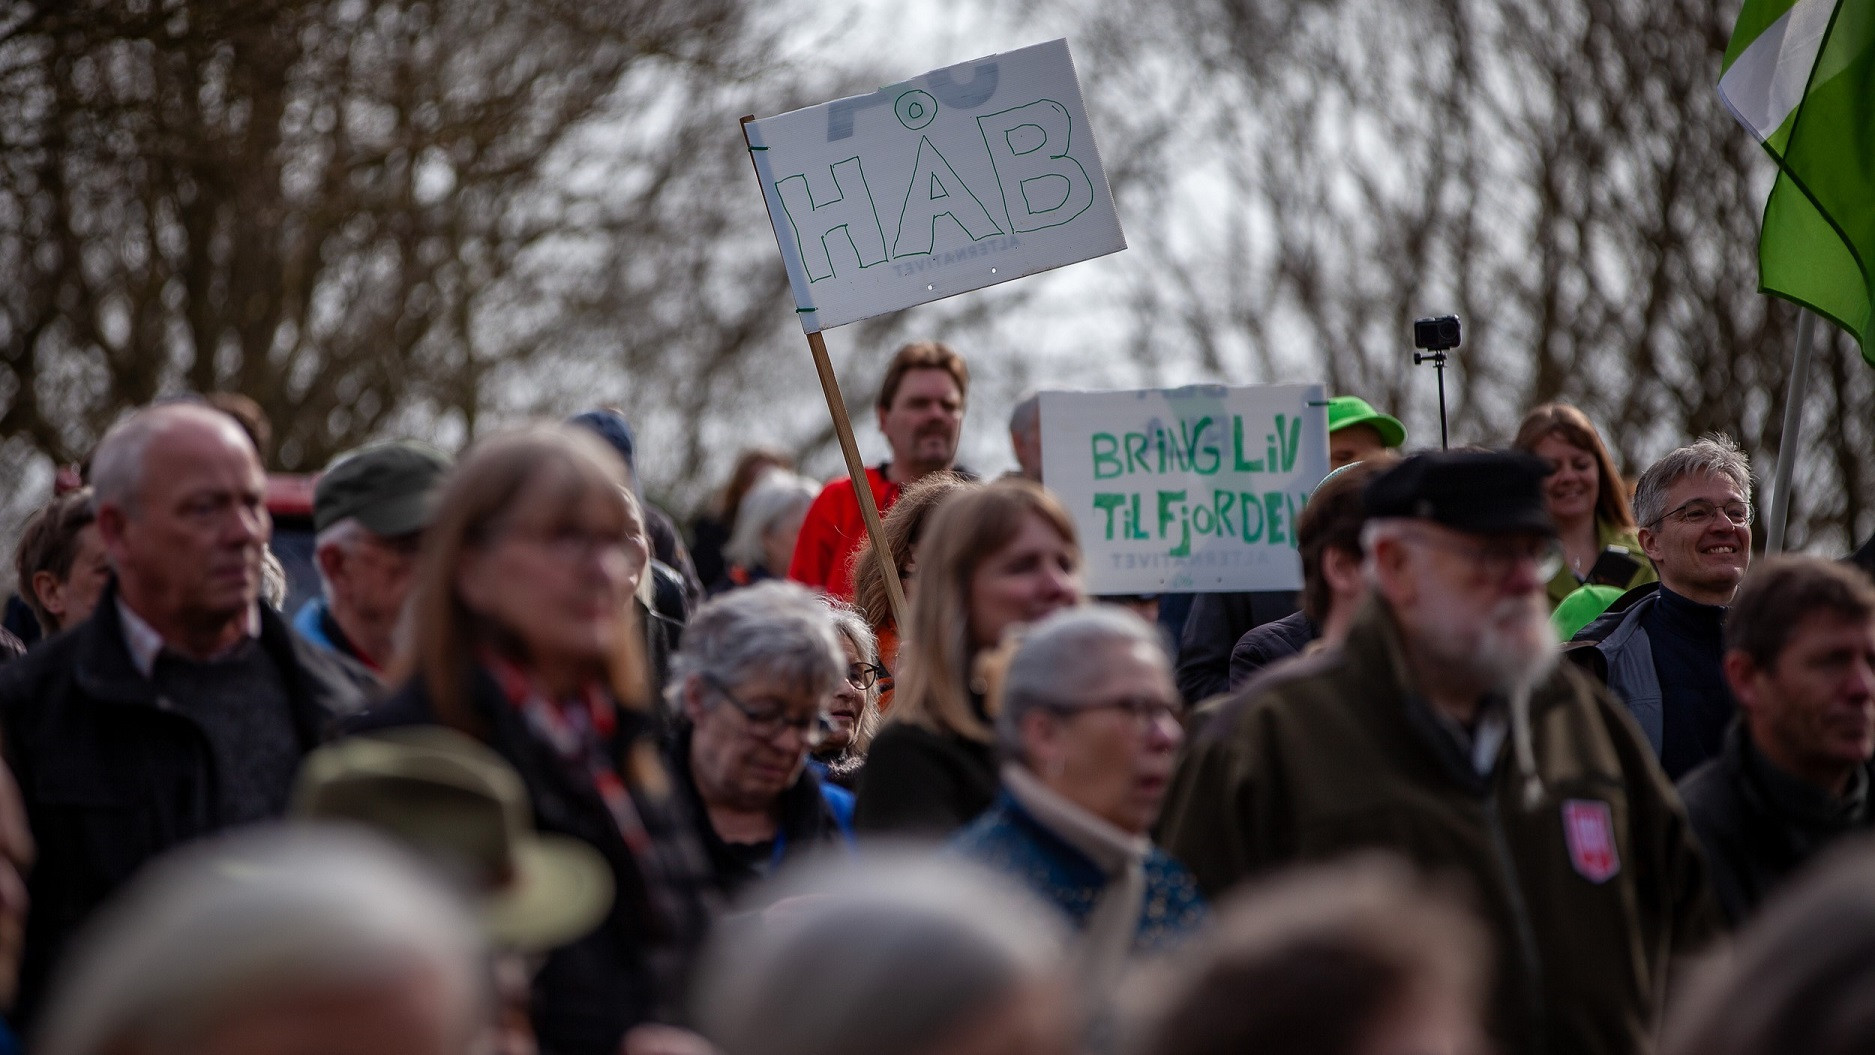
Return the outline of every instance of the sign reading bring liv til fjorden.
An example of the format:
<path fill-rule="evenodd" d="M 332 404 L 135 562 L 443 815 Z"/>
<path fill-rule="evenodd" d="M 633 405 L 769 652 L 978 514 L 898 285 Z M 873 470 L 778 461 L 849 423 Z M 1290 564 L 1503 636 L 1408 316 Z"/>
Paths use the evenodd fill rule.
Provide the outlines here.
<path fill-rule="evenodd" d="M 1300 589 L 1301 575 L 1294 534 L 1295 518 L 1328 469 L 1324 388 L 1318 384 L 1241 387 L 1201 386 L 1164 390 L 1041 393 L 1043 478 L 1074 516 L 1083 549 L 1086 587 L 1093 594 L 1275 590 Z"/>
<path fill-rule="evenodd" d="M 746 123 L 744 127 L 803 326 L 811 333 L 1043 271 L 1125 248 L 1066 42 L 1057 40 L 941 69 L 873 92 Z"/>

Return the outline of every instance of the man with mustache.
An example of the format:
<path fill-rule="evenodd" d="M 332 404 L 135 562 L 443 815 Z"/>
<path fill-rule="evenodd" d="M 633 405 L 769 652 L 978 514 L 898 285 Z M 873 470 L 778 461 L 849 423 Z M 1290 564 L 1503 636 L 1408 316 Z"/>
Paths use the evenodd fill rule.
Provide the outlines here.
<path fill-rule="evenodd" d="M 891 459 L 867 470 L 867 481 L 882 518 L 906 486 L 935 472 L 953 469 L 969 382 L 968 367 L 956 352 L 941 342 L 925 340 L 910 343 L 897 350 L 885 373 L 876 406 L 879 427 L 891 450 Z M 861 511 L 849 477 L 843 476 L 829 482 L 810 507 L 797 539 L 787 577 L 849 602 L 853 597 L 852 556 L 867 536 Z"/>
<path fill-rule="evenodd" d="M 1544 587 L 1561 557 L 1539 490 L 1548 464 L 1522 453 L 1453 452 L 1416 455 L 1367 484 L 1363 552 L 1371 593 L 1341 645 L 1273 668 L 1241 691 L 1196 732 L 1171 788 L 1161 827 L 1162 845 L 1191 868 L 1207 896 L 1286 865 L 1379 850 L 1400 854 L 1428 870 L 1462 875 L 1495 939 L 1497 954 L 1490 1029 L 1501 1052 L 1648 1052 L 1670 955 L 1704 941 L 1715 925 L 1705 870 L 1682 809 L 1648 750 L 1610 699 L 1577 670 L 1557 665 Z"/>
<path fill-rule="evenodd" d="M 1722 670 L 1722 628 L 1727 608 L 1749 564 L 1752 520 L 1750 463 L 1744 453 L 1727 437 L 1715 434 L 1673 451 L 1643 472 L 1637 487 L 1633 506 L 1641 545 L 1659 575 L 1659 581 L 1634 588 L 1575 635 L 1569 657 L 1599 675 L 1635 718 L 1668 776 L 1676 780 L 1719 753 L 1737 707 Z"/>
<path fill-rule="evenodd" d="M 202 404 L 171 403 L 138 410 L 106 433 L 92 461 L 96 524 L 113 573 L 89 620 L 0 671 L 0 718 L 7 761 L 16 774 L 39 857 L 31 876 L 19 1005 L 22 1023 L 29 1022 L 67 941 L 90 914 L 148 860 L 179 843 L 283 815 L 300 758 L 317 744 L 335 717 L 359 707 L 368 675 L 295 634 L 260 598 L 263 553 L 272 527 L 264 501 L 266 482 L 254 445 L 232 417 Z"/>
<path fill-rule="evenodd" d="M 1679 785 L 1691 822 L 1706 852 L 1720 903 L 1733 925 L 1743 922 L 1784 880 L 1834 841 L 1875 826 L 1875 811 L 1870 808 L 1871 755 L 1875 755 L 1875 588 L 1855 567 L 1810 557 L 1772 557 L 1749 575 L 1735 596 L 1725 627 L 1724 673 L 1739 703 L 1741 720 L 1730 728 L 1722 754 L 1694 770 Z"/>

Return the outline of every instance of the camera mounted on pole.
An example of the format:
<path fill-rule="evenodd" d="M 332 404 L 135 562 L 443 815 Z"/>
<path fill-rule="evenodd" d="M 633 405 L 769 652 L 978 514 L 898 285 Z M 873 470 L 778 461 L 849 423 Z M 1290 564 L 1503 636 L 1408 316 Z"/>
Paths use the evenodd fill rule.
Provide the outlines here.
<path fill-rule="evenodd" d="M 1414 352 L 1413 361 L 1416 366 L 1428 362 L 1434 365 L 1438 380 L 1439 404 L 1442 449 L 1449 448 L 1446 401 L 1443 374 L 1446 364 L 1448 352 L 1461 344 L 1461 328 L 1459 319 L 1455 314 L 1415 320 L 1413 330 L 1415 347 L 1424 351 Z"/>

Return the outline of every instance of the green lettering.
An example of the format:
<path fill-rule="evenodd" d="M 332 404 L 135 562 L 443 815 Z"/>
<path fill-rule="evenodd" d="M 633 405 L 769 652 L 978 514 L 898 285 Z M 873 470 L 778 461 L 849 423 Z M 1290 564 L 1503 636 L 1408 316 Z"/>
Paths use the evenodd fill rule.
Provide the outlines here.
<path fill-rule="evenodd" d="M 1117 455 L 1119 444 L 1115 437 L 1107 433 L 1095 433 L 1091 438 L 1094 478 L 1098 480 L 1116 477 L 1122 474 L 1123 468 Z M 1103 451 L 1103 440 L 1106 446 Z"/>
<path fill-rule="evenodd" d="M 1231 526 L 1230 517 L 1231 510 L 1236 501 L 1234 494 L 1227 490 L 1213 489 L 1213 509 L 1217 527 L 1216 532 L 1221 538 L 1235 533 L 1235 529 Z"/>
<path fill-rule="evenodd" d="M 1096 493 L 1093 497 L 1093 504 L 1096 509 L 1103 510 L 1106 514 L 1104 538 L 1109 541 L 1114 540 L 1115 510 L 1123 506 L 1125 502 L 1125 495 L 1120 493 Z"/>
<path fill-rule="evenodd" d="M 1148 442 L 1147 436 L 1142 433 L 1125 433 L 1123 439 L 1127 463 L 1127 472 L 1138 472 L 1145 468 L 1149 468 L 1146 458 Z"/>
<path fill-rule="evenodd" d="M 1287 541 L 1283 530 L 1284 492 L 1268 492 L 1264 497 L 1268 527 L 1268 542 L 1273 545 Z"/>
<path fill-rule="evenodd" d="M 1246 460 L 1244 456 L 1244 430 L 1242 415 L 1233 415 L 1233 468 L 1236 473 L 1257 472 L 1263 471 L 1263 462 Z"/>
<path fill-rule="evenodd" d="M 1188 460 L 1193 471 L 1203 475 L 1214 475 L 1221 467 L 1221 453 L 1215 444 L 1207 444 L 1200 448 L 1199 443 L 1213 419 L 1207 416 L 1197 422 L 1188 439 Z M 1208 456 L 1201 460 L 1201 455 Z"/>
<path fill-rule="evenodd" d="M 1261 541 L 1263 535 L 1265 518 L 1262 505 L 1253 493 L 1239 492 L 1243 524 L 1240 535 L 1245 544 Z M 1251 520 L 1251 513 L 1255 513 L 1255 524 L 1253 530 Z"/>
<path fill-rule="evenodd" d="M 1285 415 L 1277 414 L 1276 421 L 1279 441 L 1282 445 L 1282 472 L 1287 473 L 1292 472 L 1299 452 L 1300 432 L 1302 421 L 1299 415 L 1289 424 L 1286 434 L 1284 428 Z"/>
<path fill-rule="evenodd" d="M 1186 497 L 1186 492 L 1182 490 L 1174 491 L 1157 491 L 1158 501 L 1158 535 L 1162 540 L 1168 536 L 1168 529 L 1179 514 L 1174 508 L 1174 502 L 1182 507 Z"/>
<path fill-rule="evenodd" d="M 1140 504 L 1140 495 L 1136 492 L 1131 495 L 1130 510 L 1126 519 L 1128 530 L 1127 538 L 1133 540 L 1148 540 L 1151 536 L 1143 530 Z"/>

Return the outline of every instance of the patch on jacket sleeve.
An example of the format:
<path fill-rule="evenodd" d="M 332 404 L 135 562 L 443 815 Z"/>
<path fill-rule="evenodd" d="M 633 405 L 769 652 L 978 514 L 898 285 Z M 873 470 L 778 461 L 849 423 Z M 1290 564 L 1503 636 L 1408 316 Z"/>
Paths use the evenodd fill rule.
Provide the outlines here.
<path fill-rule="evenodd" d="M 1602 883 L 1618 874 L 1620 866 L 1611 811 L 1607 803 L 1596 800 L 1570 799 L 1562 804 L 1563 828 L 1572 863 L 1579 875 L 1593 883 Z"/>

